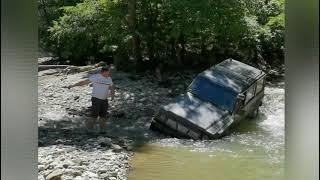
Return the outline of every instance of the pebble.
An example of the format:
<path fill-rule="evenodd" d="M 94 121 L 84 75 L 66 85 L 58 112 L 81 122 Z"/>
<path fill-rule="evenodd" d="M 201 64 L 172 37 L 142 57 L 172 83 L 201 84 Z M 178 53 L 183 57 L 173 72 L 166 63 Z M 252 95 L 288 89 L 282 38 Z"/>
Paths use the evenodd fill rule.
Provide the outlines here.
<path fill-rule="evenodd" d="M 45 180 L 44 176 L 42 175 L 38 175 L 38 180 Z"/>
<path fill-rule="evenodd" d="M 43 165 L 38 165 L 38 171 L 42 171 L 45 170 L 45 166 Z"/>

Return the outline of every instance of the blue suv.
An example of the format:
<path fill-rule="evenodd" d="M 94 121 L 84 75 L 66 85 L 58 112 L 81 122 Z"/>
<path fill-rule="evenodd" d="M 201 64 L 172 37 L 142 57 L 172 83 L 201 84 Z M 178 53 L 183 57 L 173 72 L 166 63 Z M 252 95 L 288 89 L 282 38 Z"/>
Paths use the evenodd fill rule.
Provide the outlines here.
<path fill-rule="evenodd" d="M 265 79 L 266 74 L 263 71 L 238 61 L 232 59 L 228 59 L 197 75 L 197 76 L 190 85 L 186 93 L 179 96 L 171 103 L 162 107 L 152 120 L 150 128 L 156 130 L 174 137 L 182 138 L 203 139 L 216 139 L 226 135 L 229 129 L 245 118 L 258 115 L 259 106 L 261 106 L 264 95 Z"/>

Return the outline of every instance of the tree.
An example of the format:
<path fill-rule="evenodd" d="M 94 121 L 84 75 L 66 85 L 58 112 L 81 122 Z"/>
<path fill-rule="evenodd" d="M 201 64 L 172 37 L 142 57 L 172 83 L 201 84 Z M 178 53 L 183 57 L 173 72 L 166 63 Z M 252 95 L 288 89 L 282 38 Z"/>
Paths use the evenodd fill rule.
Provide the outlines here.
<path fill-rule="evenodd" d="M 133 60 L 136 64 L 137 71 L 141 71 L 142 69 L 142 63 L 140 45 L 140 40 L 139 36 L 137 32 L 137 25 L 136 6 L 136 0 L 128 0 L 128 20 L 129 32 L 131 36 L 132 46 L 132 55 L 131 57 L 130 55 L 130 60 L 132 56 L 132 58 Z"/>
<path fill-rule="evenodd" d="M 51 43 L 50 48 L 60 57 L 73 60 L 74 62 L 83 63 L 89 59 L 98 59 L 108 54 L 114 55 L 117 68 L 134 71 L 157 70 L 157 72 L 177 70 L 179 68 L 204 68 L 230 57 L 255 65 L 264 64 L 272 66 L 283 62 L 284 26 L 284 0 L 276 0 L 259 1 L 255 0 L 229 0 L 228 3 L 222 0 L 114 0 L 86 0 L 78 4 L 61 8 L 62 12 L 60 17 L 52 21 L 46 41 Z"/>

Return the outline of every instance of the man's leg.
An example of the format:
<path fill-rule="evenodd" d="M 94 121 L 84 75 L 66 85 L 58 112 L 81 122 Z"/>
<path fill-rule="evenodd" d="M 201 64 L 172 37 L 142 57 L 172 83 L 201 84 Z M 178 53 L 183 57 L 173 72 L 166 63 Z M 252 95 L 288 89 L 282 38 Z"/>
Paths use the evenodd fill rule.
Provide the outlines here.
<path fill-rule="evenodd" d="M 89 120 L 86 124 L 87 128 L 91 130 L 93 130 L 96 124 L 96 120 L 98 116 L 99 112 L 99 106 L 98 102 L 96 98 L 91 98 L 92 104 L 91 114 L 91 118 Z"/>
<path fill-rule="evenodd" d="M 101 101 L 101 103 L 99 115 L 99 122 L 100 130 L 104 130 L 106 127 L 107 109 L 108 111 L 108 102 L 106 99 L 105 101 Z"/>

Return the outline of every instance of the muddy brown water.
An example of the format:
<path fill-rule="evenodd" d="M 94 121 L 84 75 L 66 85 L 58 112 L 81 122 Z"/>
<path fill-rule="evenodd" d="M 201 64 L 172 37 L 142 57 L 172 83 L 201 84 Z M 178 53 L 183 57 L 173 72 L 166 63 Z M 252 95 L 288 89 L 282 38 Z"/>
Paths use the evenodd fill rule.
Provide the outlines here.
<path fill-rule="evenodd" d="M 260 114 L 256 119 L 243 121 L 234 131 L 231 135 L 218 140 L 206 141 L 202 141 L 182 140 L 171 138 L 158 139 L 137 148 L 134 156 L 130 163 L 133 168 L 129 173 L 128 180 L 193 180 L 197 179 L 206 180 L 220 179 L 225 180 L 284 180 L 284 87 L 267 87 L 265 91 L 266 95 L 264 99 L 263 105 L 260 109 Z"/>

